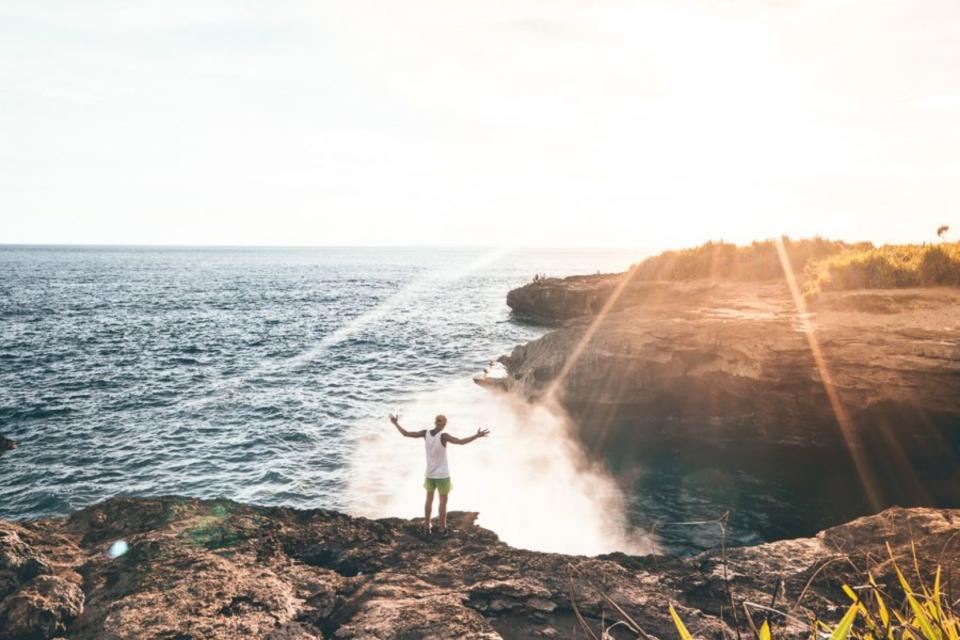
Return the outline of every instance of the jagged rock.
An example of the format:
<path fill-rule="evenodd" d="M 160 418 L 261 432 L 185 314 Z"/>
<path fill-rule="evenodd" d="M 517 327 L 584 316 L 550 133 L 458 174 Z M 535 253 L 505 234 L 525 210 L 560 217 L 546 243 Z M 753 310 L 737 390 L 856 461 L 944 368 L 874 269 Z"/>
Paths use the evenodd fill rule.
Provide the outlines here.
<path fill-rule="evenodd" d="M 960 414 L 960 339 L 960 289 L 822 293 L 807 316 L 801 316 L 785 284 L 722 283 L 655 283 L 659 295 L 629 298 L 636 305 L 601 317 L 588 316 L 516 349 L 504 361 L 514 388 L 534 398 L 552 385 L 566 365 L 569 369 L 558 387 L 568 405 L 616 405 L 627 409 L 669 402 L 669 391 L 679 386 L 687 392 L 698 380 L 706 390 L 717 392 L 716 406 L 683 404 L 698 419 L 704 416 L 734 420 L 743 415 L 769 426 L 796 411 L 822 412 L 823 388 L 822 372 L 811 354 L 807 328 L 811 329 L 844 404 L 854 412 L 884 403 L 913 404 L 933 412 Z M 771 435 L 788 438 L 795 419 Z M 882 312 L 875 311 L 876 299 L 884 299 Z M 537 310 L 542 314 L 553 313 L 549 308 Z"/>
<path fill-rule="evenodd" d="M 550 325 L 558 324 L 565 320 L 599 313 L 615 291 L 619 291 L 616 297 L 610 304 L 609 311 L 616 311 L 642 304 L 660 304 L 673 300 L 680 289 L 683 294 L 683 301 L 688 302 L 708 296 L 715 286 L 713 282 L 700 281 L 679 283 L 652 281 L 637 281 L 621 288 L 624 274 L 598 274 L 561 278 L 549 278 L 538 280 L 507 292 L 507 304 L 518 317 L 529 321 Z"/>
<path fill-rule="evenodd" d="M 612 554 L 591 558 L 512 549 L 473 521 L 477 514 L 451 513 L 454 535 L 444 539 L 422 537 L 416 520 L 355 518 L 327 510 L 302 511 L 180 498 L 144 499 L 116 498 L 66 518 L 18 524 L 1 523 L 4 565 L 11 572 L 35 559 L 44 570 L 17 583 L 14 591 L 0 598 L 0 638 L 132 639 L 150 637 L 208 639 L 259 638 L 294 640 L 329 638 L 485 638 L 567 637 L 576 624 L 572 608 L 574 602 L 597 633 L 602 618 L 608 625 L 622 616 L 608 603 L 612 600 L 654 637 L 676 637 L 666 607 L 671 602 L 699 637 L 732 637 L 722 558 L 717 550 L 688 558 Z M 835 621 L 845 597 L 838 589 L 842 583 L 860 584 L 864 578 L 851 567 L 869 568 L 894 593 L 896 580 L 883 543 L 888 541 L 901 564 L 912 563 L 911 542 L 916 542 L 920 574 L 931 577 L 939 559 L 945 575 L 960 568 L 960 558 L 953 547 L 960 539 L 960 510 L 893 509 L 824 531 L 815 537 L 729 550 L 727 568 L 735 602 L 768 602 L 775 583 L 784 581 L 779 601 L 793 604 L 813 575 L 817 574 L 794 614 L 801 619 L 813 614 Z M 789 621 L 780 636 L 809 637 L 804 625 Z M 111 558 L 105 551 L 120 538 L 128 544 L 128 553 Z"/>
<path fill-rule="evenodd" d="M 40 575 L 51 574 L 52 570 L 46 562 L 22 540 L 15 529 L 0 529 L 0 599 L 17 590 L 22 584 Z"/>
<path fill-rule="evenodd" d="M 0 456 L 2 456 L 4 452 L 18 448 L 18 443 L 0 434 Z"/>
<path fill-rule="evenodd" d="M 555 398 L 574 417 L 579 435 L 591 451 L 698 456 L 715 464 L 756 465 L 749 471 L 762 478 L 787 466 L 807 477 L 851 465 L 849 449 L 875 464 L 872 473 L 883 503 L 956 504 L 960 501 L 960 303 L 960 288 L 830 292 L 821 294 L 802 315 L 786 284 L 722 282 L 623 282 L 619 275 L 541 281 L 511 292 L 507 302 L 525 314 L 565 322 L 563 326 L 501 358 L 508 374 L 489 384 L 532 399 Z M 597 315 L 597 299 L 602 309 L 617 286 L 623 293 L 607 314 Z"/>
<path fill-rule="evenodd" d="M 48 639 L 65 632 L 71 624 L 83 612 L 84 598 L 83 592 L 79 586 L 59 576 L 41 575 L 28 582 L 15 592 L 0 601 L 0 637 L 18 640 Z"/>
<path fill-rule="evenodd" d="M 323 636 L 298 623 L 294 622 L 277 628 L 270 633 L 265 640 L 323 640 Z"/>

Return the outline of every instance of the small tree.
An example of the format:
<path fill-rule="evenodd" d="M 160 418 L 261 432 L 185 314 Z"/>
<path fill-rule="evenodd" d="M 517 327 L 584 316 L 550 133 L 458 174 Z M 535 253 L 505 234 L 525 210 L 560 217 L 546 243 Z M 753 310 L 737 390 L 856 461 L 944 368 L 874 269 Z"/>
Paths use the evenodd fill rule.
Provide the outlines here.
<path fill-rule="evenodd" d="M 949 225 L 942 225 L 937 228 L 937 235 L 942 241 L 949 230 Z"/>

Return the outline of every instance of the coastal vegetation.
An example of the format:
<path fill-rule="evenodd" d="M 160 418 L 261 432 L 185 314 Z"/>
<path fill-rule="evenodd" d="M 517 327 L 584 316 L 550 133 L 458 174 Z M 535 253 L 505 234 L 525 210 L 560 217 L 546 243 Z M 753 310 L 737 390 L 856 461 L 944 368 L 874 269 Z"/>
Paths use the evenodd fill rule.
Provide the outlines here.
<path fill-rule="evenodd" d="M 914 565 L 921 589 L 916 592 L 897 564 L 888 546 L 888 552 L 902 592 L 902 598 L 898 606 L 891 593 L 880 585 L 868 571 L 865 576 L 865 584 L 854 587 L 843 583 L 842 590 L 849 600 L 837 609 L 846 608 L 842 617 L 834 626 L 815 617 L 809 621 L 809 631 L 811 639 L 845 640 L 850 637 L 859 640 L 957 640 L 960 636 L 960 619 L 949 596 L 941 589 L 941 566 L 937 567 L 932 587 L 919 579 L 920 571 L 914 555 Z M 758 640 L 772 640 L 776 626 L 769 614 L 792 619 L 790 611 L 779 610 L 772 607 L 757 607 L 767 613 L 760 622 L 754 620 L 749 607 L 744 605 L 744 615 L 752 637 Z M 681 640 L 692 640 L 692 636 L 673 606 L 669 604 L 669 612 Z"/>
<path fill-rule="evenodd" d="M 960 242 L 945 243 L 914 245 L 888 245 L 876 248 L 872 247 L 846 251 L 825 258 L 811 265 L 806 275 L 808 290 L 839 290 L 939 286 L 960 286 Z"/>
<path fill-rule="evenodd" d="M 817 237 L 797 240 L 784 237 L 782 241 L 783 254 L 807 294 L 828 290 L 874 289 L 939 286 L 960 286 L 960 242 L 948 242 L 875 246 L 868 242 L 850 243 Z M 709 242 L 693 248 L 665 252 L 646 259 L 631 268 L 634 279 L 641 281 L 680 281 L 705 279 L 747 281 L 763 281 L 783 279 L 781 252 L 776 240 L 764 240 L 741 246 L 726 242 Z M 938 229 L 938 237 L 944 237 L 948 227 L 944 225 Z"/>
<path fill-rule="evenodd" d="M 783 274 L 777 244 L 774 240 L 764 240 L 741 246 L 722 241 L 706 243 L 692 248 L 668 251 L 646 259 L 632 267 L 634 279 L 642 280 L 684 280 L 715 279 L 749 281 L 762 281 L 782 278 Z M 872 248 L 871 243 L 857 243 L 853 244 L 816 237 L 809 239 L 794 240 L 784 237 L 783 244 L 794 273 L 803 273 L 809 265 L 826 258 L 850 251 L 860 251 Z"/>
<path fill-rule="evenodd" d="M 795 636 L 799 628 L 805 628 L 811 640 L 960 640 L 960 617 L 954 607 L 959 601 L 954 601 L 942 581 L 942 567 L 938 564 L 931 584 L 922 579 L 915 545 L 911 545 L 914 573 L 920 588 L 916 590 L 898 564 L 888 542 L 886 548 L 889 559 L 881 564 L 892 566 L 899 593 L 880 583 L 868 569 L 859 584 L 854 586 L 844 583 L 835 592 L 847 601 L 833 603 L 829 608 L 843 614 L 836 623 L 829 623 L 814 615 L 807 620 L 797 617 L 798 610 L 812 582 L 830 563 L 825 563 L 811 578 L 794 603 L 777 600 L 782 588 L 779 582 L 768 605 L 743 601 L 741 613 L 737 616 L 724 559 L 723 572 L 727 598 L 720 606 L 720 611 L 727 603 L 728 619 L 738 639 L 769 640 L 786 635 Z M 649 640 L 652 636 L 645 632 L 637 621 L 605 594 L 600 593 L 603 600 L 618 614 L 609 624 L 602 620 L 598 635 L 579 611 L 575 600 L 571 596 L 571 605 L 580 628 L 591 640 L 614 640 L 614 629 L 625 630 L 640 640 Z M 680 640 L 691 640 L 695 638 L 673 605 L 669 603 L 668 611 Z M 790 632 L 785 628 L 788 624 L 794 625 Z M 843 559 L 855 566 L 852 560 L 848 557 Z"/>

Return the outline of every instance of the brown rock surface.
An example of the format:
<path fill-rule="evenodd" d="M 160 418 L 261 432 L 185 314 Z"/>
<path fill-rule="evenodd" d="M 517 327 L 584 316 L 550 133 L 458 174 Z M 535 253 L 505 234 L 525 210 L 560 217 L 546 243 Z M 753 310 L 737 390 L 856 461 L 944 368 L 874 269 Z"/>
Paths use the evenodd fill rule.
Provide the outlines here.
<path fill-rule="evenodd" d="M 656 287 L 656 294 L 639 299 L 631 287 L 621 300 L 633 305 L 607 314 L 597 322 L 592 336 L 581 346 L 582 339 L 597 316 L 588 313 L 536 341 L 517 347 L 506 361 L 515 388 L 534 398 L 549 387 L 578 347 L 582 349 L 559 386 L 567 404 L 645 404 L 676 385 L 677 380 L 724 378 L 729 383 L 712 385 L 721 393 L 738 386 L 743 394 L 755 393 L 732 408 L 769 421 L 768 413 L 782 413 L 772 405 L 807 405 L 808 396 L 822 394 L 821 374 L 811 354 L 806 329 L 811 328 L 844 403 L 854 412 L 882 402 L 909 403 L 932 410 L 960 414 L 960 289 L 917 289 L 823 293 L 810 305 L 807 316 L 801 317 L 787 287 L 779 283 L 641 283 L 645 293 Z M 545 317 L 557 311 L 548 305 L 536 312 Z M 713 418 L 724 414 L 713 408 Z"/>
<path fill-rule="evenodd" d="M 598 274 L 561 278 L 545 278 L 507 292 L 507 305 L 519 316 L 526 319 L 547 324 L 556 324 L 568 319 L 597 314 L 623 281 L 624 274 Z M 695 300 L 707 299 L 716 288 L 716 283 L 705 281 L 680 282 L 636 281 L 622 288 L 610 307 L 610 311 L 618 311 L 642 304 L 657 304 L 668 303 L 676 297 L 678 290 L 682 291 L 680 302 L 689 303 Z"/>
<path fill-rule="evenodd" d="M 50 638 L 63 634 L 83 610 L 84 594 L 78 585 L 58 576 L 41 575 L 35 578 L 4 599 L 0 606 L 0 633 L 11 638 Z"/>
<path fill-rule="evenodd" d="M 623 276 L 590 276 L 560 280 L 550 279 L 510 292 L 508 303 L 523 315 L 564 322 L 559 328 L 501 358 L 508 373 L 490 384 L 535 399 L 550 393 L 574 416 L 581 437 L 595 452 L 693 449 L 715 459 L 770 460 L 772 465 L 807 463 L 814 456 L 829 455 L 831 468 L 851 464 L 842 458 L 852 449 L 879 463 L 873 474 L 886 503 L 960 504 L 960 288 L 854 291 L 823 293 L 801 314 L 786 284 L 715 281 L 629 283 L 608 314 L 597 315 Z M 849 428 L 842 430 L 823 380 L 830 379 Z M 825 369 L 818 366 L 810 338 L 822 353 Z"/>
<path fill-rule="evenodd" d="M 492 532 L 472 524 L 475 514 L 452 513 L 456 531 L 447 539 L 423 539 L 414 520 L 355 518 L 331 511 L 246 506 L 226 501 L 203 501 L 180 498 L 144 499 L 117 498 L 83 510 L 71 517 L 19 524 L 0 522 L 0 558 L 12 589 L 0 597 L 0 638 L 146 639 L 268 638 L 279 640 L 326 638 L 491 638 L 574 637 L 571 593 L 594 629 L 619 617 L 605 598 L 612 600 L 655 637 L 675 638 L 666 607 L 672 601 L 697 637 L 731 637 L 731 620 L 718 617 L 726 601 L 721 559 L 716 551 L 688 558 L 614 554 L 593 558 L 534 552 L 508 547 Z M 881 581 L 891 584 L 893 579 L 883 543 L 889 541 L 901 563 L 909 562 L 911 541 L 916 541 L 921 573 L 932 575 L 932 566 L 942 557 L 945 575 L 959 568 L 955 550 L 946 546 L 960 540 L 960 510 L 892 509 L 809 537 L 731 550 L 728 561 L 734 600 L 767 603 L 777 580 L 785 581 L 779 607 L 793 606 L 810 577 L 828 561 L 848 557 L 851 562 L 833 562 L 818 574 L 794 614 L 802 620 L 813 613 L 836 621 L 842 581 L 859 584 L 864 577 L 851 567 L 871 567 Z M 127 553 L 111 558 L 106 551 L 119 539 L 130 545 Z M 784 628 L 787 636 L 803 635 L 803 624 L 791 622 Z"/>

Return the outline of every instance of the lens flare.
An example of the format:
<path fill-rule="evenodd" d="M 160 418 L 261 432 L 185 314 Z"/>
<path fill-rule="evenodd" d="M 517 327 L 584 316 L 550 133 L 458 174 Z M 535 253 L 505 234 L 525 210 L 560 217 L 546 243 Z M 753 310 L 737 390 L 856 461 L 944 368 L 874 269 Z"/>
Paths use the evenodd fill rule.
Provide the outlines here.
<path fill-rule="evenodd" d="M 115 559 L 126 554 L 129 550 L 129 546 L 127 542 L 123 540 L 117 540 L 111 544 L 106 553 L 110 559 Z"/>
<path fill-rule="evenodd" d="M 579 341 L 566 358 L 561 370 L 550 383 L 543 394 L 547 401 L 552 403 L 556 401 L 558 392 L 561 388 L 564 381 L 573 369 L 598 330 L 602 325 L 608 314 L 612 311 L 622 295 L 632 282 L 640 263 L 631 266 L 631 267 L 620 279 L 614 289 L 601 308 L 584 331 Z"/>
<path fill-rule="evenodd" d="M 867 498 L 874 511 L 880 511 L 882 504 L 877 481 L 861 445 L 857 431 L 840 397 L 816 334 L 816 328 L 812 322 L 789 259 L 786 247 L 781 237 L 777 237 L 775 243 L 781 265 L 796 309 L 798 328 L 805 336 L 824 389 L 840 430 L 841 435 L 850 454 Z"/>

